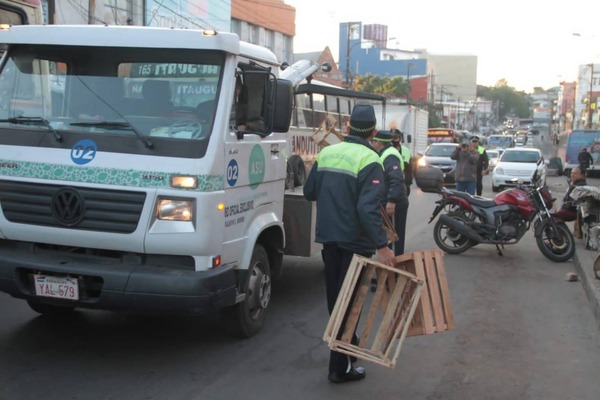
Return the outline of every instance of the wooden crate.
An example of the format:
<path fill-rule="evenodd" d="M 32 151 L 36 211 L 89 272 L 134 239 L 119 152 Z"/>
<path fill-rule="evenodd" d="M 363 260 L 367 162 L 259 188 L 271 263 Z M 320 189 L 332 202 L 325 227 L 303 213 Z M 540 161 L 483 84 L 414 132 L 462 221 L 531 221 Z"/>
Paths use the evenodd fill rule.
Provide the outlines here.
<path fill-rule="evenodd" d="M 412 274 L 425 281 L 420 300 L 406 336 L 425 335 L 449 330 L 454 328 L 454 322 L 450 300 L 447 279 L 441 250 L 418 251 L 396 257 L 396 267 Z"/>
<path fill-rule="evenodd" d="M 400 269 L 389 267 L 370 259 L 355 255 L 351 263 L 328 324 L 323 338 L 333 350 L 388 367 L 394 367 L 412 318 L 419 301 L 424 281 L 412 274 Z M 371 290 L 372 277 L 377 277 L 377 286 L 375 290 Z M 358 344 L 352 344 L 355 331 L 358 339 Z"/>

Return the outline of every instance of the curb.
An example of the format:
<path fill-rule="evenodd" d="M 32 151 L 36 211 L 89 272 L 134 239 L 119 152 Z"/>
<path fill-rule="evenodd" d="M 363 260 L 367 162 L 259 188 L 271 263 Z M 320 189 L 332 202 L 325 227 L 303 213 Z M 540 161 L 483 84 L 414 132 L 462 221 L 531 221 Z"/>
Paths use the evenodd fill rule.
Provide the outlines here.
<path fill-rule="evenodd" d="M 592 261 L 592 265 L 585 265 L 585 270 L 581 258 L 587 261 L 588 257 L 584 256 L 580 257 L 580 251 L 582 251 L 582 245 L 578 245 L 573 259 L 577 273 L 581 278 L 582 284 L 587 297 L 590 302 L 594 316 L 596 320 L 596 326 L 599 331 L 600 329 L 600 284 L 595 282 L 597 281 L 594 276 L 592 268 L 595 257 L 589 257 Z M 583 251 L 590 252 L 588 250 L 583 249 Z"/>

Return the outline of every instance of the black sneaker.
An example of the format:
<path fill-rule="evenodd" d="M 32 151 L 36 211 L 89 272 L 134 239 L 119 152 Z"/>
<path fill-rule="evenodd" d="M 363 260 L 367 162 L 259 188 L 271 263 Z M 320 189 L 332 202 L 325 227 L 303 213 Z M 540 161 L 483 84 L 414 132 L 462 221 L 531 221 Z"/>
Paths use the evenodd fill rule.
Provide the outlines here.
<path fill-rule="evenodd" d="M 345 373 L 333 372 L 329 373 L 328 378 L 330 382 L 335 383 L 342 383 L 361 380 L 366 377 L 366 373 L 364 367 L 353 367 L 350 371 Z"/>

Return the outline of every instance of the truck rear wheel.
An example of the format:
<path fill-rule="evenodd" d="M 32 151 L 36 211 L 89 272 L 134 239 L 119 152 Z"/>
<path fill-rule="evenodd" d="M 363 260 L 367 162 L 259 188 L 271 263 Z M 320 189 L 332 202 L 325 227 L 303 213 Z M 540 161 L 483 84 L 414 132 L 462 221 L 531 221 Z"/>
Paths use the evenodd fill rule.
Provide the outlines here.
<path fill-rule="evenodd" d="M 303 186 L 305 182 L 306 178 L 306 170 L 303 159 L 298 155 L 292 155 L 287 161 L 289 168 L 293 173 L 293 177 L 294 187 Z"/>
<path fill-rule="evenodd" d="M 271 275 L 268 255 L 265 249 L 257 243 L 254 248 L 251 261 L 243 288 L 242 289 L 246 296 L 245 300 L 225 310 L 224 315 L 225 321 L 229 332 L 233 335 L 238 337 L 247 338 L 252 336 L 259 332 L 263 325 L 265 318 L 271 295 Z"/>

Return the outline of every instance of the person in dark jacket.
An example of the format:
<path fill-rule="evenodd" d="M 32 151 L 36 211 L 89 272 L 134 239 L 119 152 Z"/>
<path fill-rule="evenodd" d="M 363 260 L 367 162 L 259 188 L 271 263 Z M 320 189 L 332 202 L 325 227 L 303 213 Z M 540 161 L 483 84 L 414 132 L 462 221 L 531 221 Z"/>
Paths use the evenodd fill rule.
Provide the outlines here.
<path fill-rule="evenodd" d="M 455 174 L 456 190 L 461 191 L 474 195 L 476 190 L 477 172 L 477 163 L 479 158 L 479 154 L 477 150 L 478 142 L 474 142 L 470 141 L 469 143 L 463 143 L 456 148 L 451 154 L 450 157 L 452 160 L 456 160 Z"/>
<path fill-rule="evenodd" d="M 393 266 L 395 261 L 394 252 L 389 248 L 380 208 L 385 198 L 384 171 L 378 155 L 369 143 L 375 134 L 376 121 L 374 109 L 369 105 L 356 105 L 352 112 L 347 135 L 343 142 L 325 147 L 320 151 L 304 185 L 304 195 L 307 200 L 316 201 L 316 242 L 323 244 L 322 255 L 324 264 L 328 311 L 332 312 L 354 253 L 367 257 L 377 254 L 378 261 L 386 265 Z M 363 379 L 366 375 L 364 368 L 353 366 L 351 357 L 332 350 L 330 354 L 328 380 L 334 383 L 341 383 Z"/>
<path fill-rule="evenodd" d="M 593 159 L 591 155 L 588 151 L 586 147 L 582 148 L 579 154 L 578 155 L 578 159 L 579 165 L 584 176 L 585 176 L 587 170 L 593 163 Z"/>
<path fill-rule="evenodd" d="M 404 254 L 407 213 L 409 204 L 404 177 L 404 173 L 402 169 L 403 157 L 399 152 L 392 144 L 392 132 L 383 130 L 377 132 L 373 140 L 373 146 L 378 153 L 383 164 L 384 170 L 386 194 L 386 198 L 383 204 L 387 214 L 394 219 L 394 228 L 398 236 L 398 240 L 392 244 L 396 256 Z"/>
<path fill-rule="evenodd" d="M 577 219 L 577 208 L 570 196 L 576 186 L 584 186 L 588 185 L 582 170 L 580 167 L 575 167 L 571 170 L 570 177 L 570 185 L 564 197 L 563 198 L 563 202 L 560 208 L 553 214 L 559 217 L 565 221 L 573 221 Z"/>

